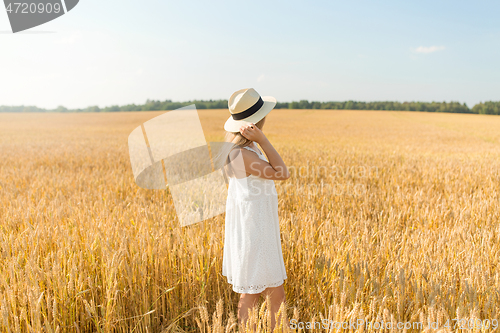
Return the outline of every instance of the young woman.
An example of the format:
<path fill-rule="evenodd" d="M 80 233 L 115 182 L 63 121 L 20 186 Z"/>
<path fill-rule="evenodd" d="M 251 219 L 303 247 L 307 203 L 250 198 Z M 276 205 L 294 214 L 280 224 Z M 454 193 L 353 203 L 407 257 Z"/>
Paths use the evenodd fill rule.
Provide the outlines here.
<path fill-rule="evenodd" d="M 224 127 L 226 131 L 226 141 L 234 144 L 234 148 L 229 152 L 225 171 L 229 180 L 225 222 L 225 237 L 222 274 L 226 276 L 234 291 L 241 294 L 238 306 L 238 321 L 244 325 L 248 317 L 248 309 L 256 305 L 261 295 L 265 297 L 269 294 L 271 301 L 272 328 L 275 326 L 275 315 L 285 298 L 283 283 L 287 277 L 282 254 L 278 213 L 278 199 L 274 180 L 286 180 L 290 176 L 287 168 L 281 157 L 262 131 L 266 116 L 276 104 L 274 97 L 261 97 L 251 88 L 237 91 L 229 100 L 230 117 Z M 256 144 L 265 152 L 266 158 Z"/>

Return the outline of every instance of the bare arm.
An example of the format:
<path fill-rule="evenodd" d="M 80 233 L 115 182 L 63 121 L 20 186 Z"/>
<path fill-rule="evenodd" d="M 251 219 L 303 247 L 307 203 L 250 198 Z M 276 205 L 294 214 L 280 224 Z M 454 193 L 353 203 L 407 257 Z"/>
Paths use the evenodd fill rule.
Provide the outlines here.
<path fill-rule="evenodd" d="M 253 153 L 243 149 L 242 153 L 245 169 L 246 172 L 257 176 L 263 178 L 277 180 L 287 180 L 290 176 L 287 167 L 279 154 L 275 149 L 267 138 L 259 128 L 252 123 L 245 125 L 244 124 L 240 130 L 241 134 L 249 139 L 258 143 L 264 151 L 269 161 L 269 163 L 261 159 Z"/>
<path fill-rule="evenodd" d="M 290 176 L 288 169 L 286 165 L 281 157 L 267 138 L 265 135 L 262 141 L 258 142 L 264 151 L 269 161 L 269 163 L 276 172 L 277 173 L 282 175 L 281 178 L 284 179 L 288 179 Z"/>

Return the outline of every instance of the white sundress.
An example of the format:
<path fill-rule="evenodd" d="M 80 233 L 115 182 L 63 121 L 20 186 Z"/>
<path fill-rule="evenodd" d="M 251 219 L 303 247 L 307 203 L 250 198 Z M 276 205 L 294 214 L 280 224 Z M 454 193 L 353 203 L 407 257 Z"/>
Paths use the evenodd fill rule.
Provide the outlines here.
<path fill-rule="evenodd" d="M 228 194 L 226 205 L 225 228 L 225 237 L 223 254 L 222 275 L 227 277 L 228 283 L 232 285 L 233 291 L 240 293 L 257 294 L 269 287 L 276 287 L 282 285 L 287 277 L 282 253 L 278 212 L 278 198 L 274 181 L 252 175 L 239 179 L 229 176 Z M 263 154 L 249 147 L 243 147 L 254 152 L 262 159 L 267 161 Z"/>

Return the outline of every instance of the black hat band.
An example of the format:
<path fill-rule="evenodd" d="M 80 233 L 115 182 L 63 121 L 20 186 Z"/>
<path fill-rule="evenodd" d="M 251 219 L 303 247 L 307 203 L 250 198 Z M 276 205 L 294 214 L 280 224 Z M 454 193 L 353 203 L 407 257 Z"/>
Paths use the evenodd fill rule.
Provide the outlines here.
<path fill-rule="evenodd" d="M 260 96 L 258 100 L 253 106 L 252 106 L 246 110 L 239 113 L 233 114 L 231 114 L 233 119 L 236 120 L 240 120 L 248 117 L 252 115 L 258 111 L 262 106 L 264 103 L 264 102 Z"/>

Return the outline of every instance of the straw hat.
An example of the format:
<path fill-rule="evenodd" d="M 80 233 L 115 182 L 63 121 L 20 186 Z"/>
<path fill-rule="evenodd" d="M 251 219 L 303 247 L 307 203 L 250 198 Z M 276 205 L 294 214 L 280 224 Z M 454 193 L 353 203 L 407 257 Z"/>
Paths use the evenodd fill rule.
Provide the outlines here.
<path fill-rule="evenodd" d="M 231 132 L 238 132 L 241 125 L 248 123 L 256 123 L 266 116 L 275 106 L 277 102 L 275 98 L 271 96 L 265 96 L 261 97 L 253 88 L 248 88 L 235 91 L 228 100 L 229 111 L 231 115 L 224 124 L 224 130 Z"/>

